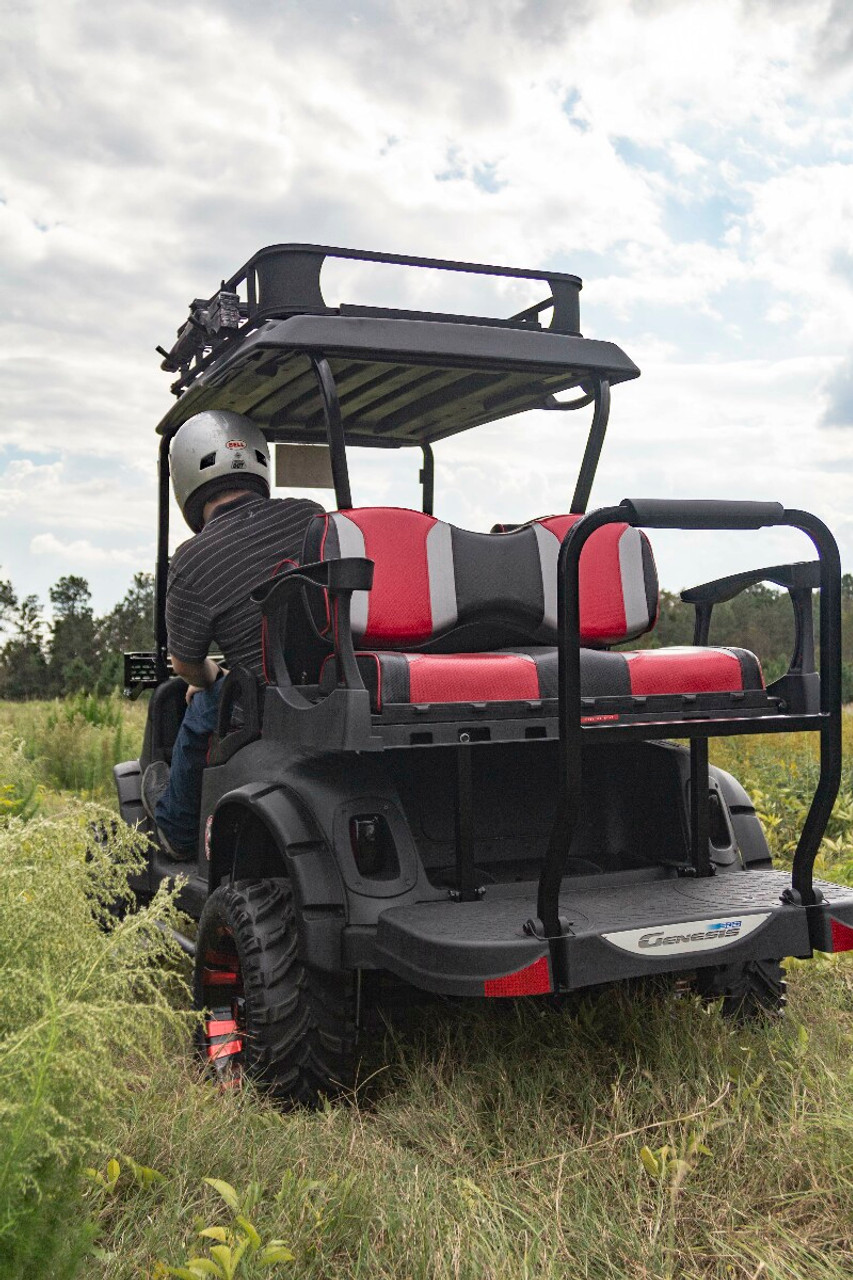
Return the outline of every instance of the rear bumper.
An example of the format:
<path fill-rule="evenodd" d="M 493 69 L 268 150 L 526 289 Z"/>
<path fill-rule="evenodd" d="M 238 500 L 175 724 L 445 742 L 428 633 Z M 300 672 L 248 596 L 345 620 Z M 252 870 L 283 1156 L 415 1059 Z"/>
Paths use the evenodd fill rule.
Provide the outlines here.
<path fill-rule="evenodd" d="M 725 873 L 709 879 L 663 879 L 594 877 L 563 886 L 559 912 L 568 929 L 564 936 L 550 941 L 525 930 L 526 922 L 535 915 L 535 884 L 492 885 L 478 902 L 435 901 L 387 909 L 378 920 L 374 951 L 376 963 L 416 986 L 437 993 L 470 996 L 540 994 L 655 974 L 788 956 L 809 957 L 814 949 L 829 951 L 853 949 L 853 889 L 816 881 L 824 900 L 812 908 L 784 903 L 780 896 L 790 883 L 789 874 L 774 869 Z"/>

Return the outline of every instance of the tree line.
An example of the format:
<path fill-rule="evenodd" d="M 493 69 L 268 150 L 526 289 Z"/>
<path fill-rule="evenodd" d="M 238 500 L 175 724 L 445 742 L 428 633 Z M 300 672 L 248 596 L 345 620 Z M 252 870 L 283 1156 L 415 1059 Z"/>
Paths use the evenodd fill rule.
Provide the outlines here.
<path fill-rule="evenodd" d="M 123 685 L 123 652 L 154 649 L 154 601 L 153 574 L 137 572 L 125 596 L 104 616 L 94 617 L 88 580 L 75 574 L 62 577 L 49 590 L 52 618 L 45 623 L 41 601 L 34 595 L 18 596 L 9 580 L 0 579 L 0 621 L 5 639 L 0 650 L 0 698 L 15 700 L 55 697 L 80 691 L 106 693 Z M 786 671 L 794 640 L 793 614 L 787 593 L 760 583 L 714 609 L 710 643 L 738 645 L 759 655 L 768 682 Z M 682 602 L 677 592 L 661 591 L 659 620 L 654 630 L 631 647 L 644 647 L 692 644 L 693 609 Z M 845 701 L 853 701 L 853 574 L 842 577 L 842 629 L 843 693 Z"/>
<path fill-rule="evenodd" d="M 123 684 L 123 652 L 154 649 L 154 581 L 151 573 L 136 573 L 125 596 L 104 616 L 94 616 L 89 585 L 85 578 L 75 575 L 62 576 L 48 591 L 53 614 L 47 623 L 40 600 L 34 594 L 19 597 L 10 581 L 0 578 L 0 621 L 5 639 L 0 650 L 0 699 L 18 700 L 51 698 L 81 691 L 107 694 Z"/>

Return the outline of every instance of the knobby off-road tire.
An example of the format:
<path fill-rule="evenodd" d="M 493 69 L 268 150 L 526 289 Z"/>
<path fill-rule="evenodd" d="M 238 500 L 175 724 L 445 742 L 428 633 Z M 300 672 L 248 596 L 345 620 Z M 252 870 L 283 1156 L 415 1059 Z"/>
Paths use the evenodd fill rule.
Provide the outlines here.
<path fill-rule="evenodd" d="M 741 963 L 698 970 L 694 984 L 699 994 L 709 1002 L 722 999 L 721 1009 L 724 1016 L 742 1020 L 782 1016 L 787 1001 L 785 971 L 779 960 L 754 960 Z"/>
<path fill-rule="evenodd" d="M 331 973 L 307 967 L 299 953 L 295 908 L 289 881 L 281 879 L 223 885 L 208 898 L 199 922 L 194 984 L 195 1007 L 207 1010 L 200 1037 L 204 1057 L 224 1084 L 238 1084 L 244 1074 L 284 1101 L 314 1105 L 324 1096 L 334 1096 L 351 1087 L 354 1078 L 356 1033 L 355 985 L 352 974 Z"/>

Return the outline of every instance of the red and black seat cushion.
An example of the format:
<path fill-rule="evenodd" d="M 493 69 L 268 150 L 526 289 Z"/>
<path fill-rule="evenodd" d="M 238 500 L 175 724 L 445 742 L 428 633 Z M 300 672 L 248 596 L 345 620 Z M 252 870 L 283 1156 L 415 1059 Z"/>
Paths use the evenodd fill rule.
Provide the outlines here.
<path fill-rule="evenodd" d="M 351 623 L 359 667 L 376 711 L 390 705 L 467 702 L 536 701 L 557 696 L 557 571 L 560 543 L 578 515 L 549 516 L 506 532 L 481 534 L 458 529 L 421 512 L 389 508 L 363 508 L 319 515 L 310 522 L 303 551 L 303 563 L 352 556 L 369 557 L 375 565 L 373 590 L 352 594 Z M 580 563 L 582 697 L 747 691 L 764 688 L 759 661 L 744 649 L 690 648 L 610 652 L 604 647 L 635 638 L 655 626 L 658 606 L 657 577 L 650 545 L 644 533 L 622 523 L 599 528 L 585 545 Z M 307 595 L 315 645 L 314 660 L 296 663 L 314 671 L 322 689 L 334 688 L 338 675 L 332 649 L 332 620 L 326 598 L 316 591 Z"/>
<path fill-rule="evenodd" d="M 304 563 L 348 556 L 366 556 L 375 562 L 373 589 L 353 595 L 351 617 L 354 642 L 368 648 L 462 652 L 481 651 L 519 643 L 554 644 L 557 639 L 557 563 L 561 539 L 579 516 L 551 516 L 503 534 L 482 534 L 459 529 L 418 511 L 384 508 L 365 508 L 319 515 L 309 523 L 303 554 Z M 583 643 L 597 647 L 634 639 L 655 625 L 658 602 L 658 585 L 651 548 L 645 534 L 622 523 L 598 529 L 584 548 L 580 567 L 581 631 Z M 329 635 L 328 605 L 316 602 L 313 618 L 319 635 Z"/>
<path fill-rule="evenodd" d="M 375 712 L 392 705 L 472 702 L 535 701 L 558 696 L 558 659 L 556 646 L 530 646 L 525 649 L 468 654 L 445 654 L 391 651 L 358 652 L 357 662 Z M 682 648 L 617 652 L 581 649 L 581 695 L 587 698 L 760 690 L 764 687 L 760 664 L 753 654 L 740 648 Z M 338 677 L 334 657 L 327 658 L 321 672 L 321 689 L 332 691 Z"/>

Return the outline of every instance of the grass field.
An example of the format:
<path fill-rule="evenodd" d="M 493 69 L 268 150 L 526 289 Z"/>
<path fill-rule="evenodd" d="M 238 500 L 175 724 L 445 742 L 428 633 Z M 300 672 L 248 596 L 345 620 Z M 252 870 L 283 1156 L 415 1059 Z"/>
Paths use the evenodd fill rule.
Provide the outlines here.
<path fill-rule="evenodd" d="M 0 792 L 7 817 L 0 820 L 0 951 L 14 956 L 0 1005 L 0 1238 L 2 1277 L 140 1277 L 229 1274 L 228 1248 L 249 1241 L 233 1275 L 386 1280 L 537 1280 L 553 1277 L 755 1280 L 840 1280 L 853 1270 L 853 965 L 844 957 L 791 965 L 789 1016 L 779 1024 L 736 1027 L 694 1001 L 640 988 L 590 993 L 555 1010 L 539 1001 L 429 1007 L 367 1053 L 353 1101 L 314 1112 L 280 1113 L 250 1092 L 223 1095 L 198 1075 L 181 1017 L 187 966 L 141 922 L 105 932 L 92 919 L 84 875 L 98 880 L 101 901 L 113 891 L 106 868 L 81 858 L 81 795 L 110 803 L 109 768 L 115 757 L 136 755 L 142 730 L 142 707 L 79 702 L 75 705 L 0 706 Z M 815 760 L 802 741 L 756 738 L 717 743 L 715 754 L 755 795 L 778 858 L 786 861 L 814 778 Z M 849 769 L 822 858 L 825 873 L 853 881 L 853 794 Z M 208 1263 L 186 1270 L 193 1255 Z"/>

